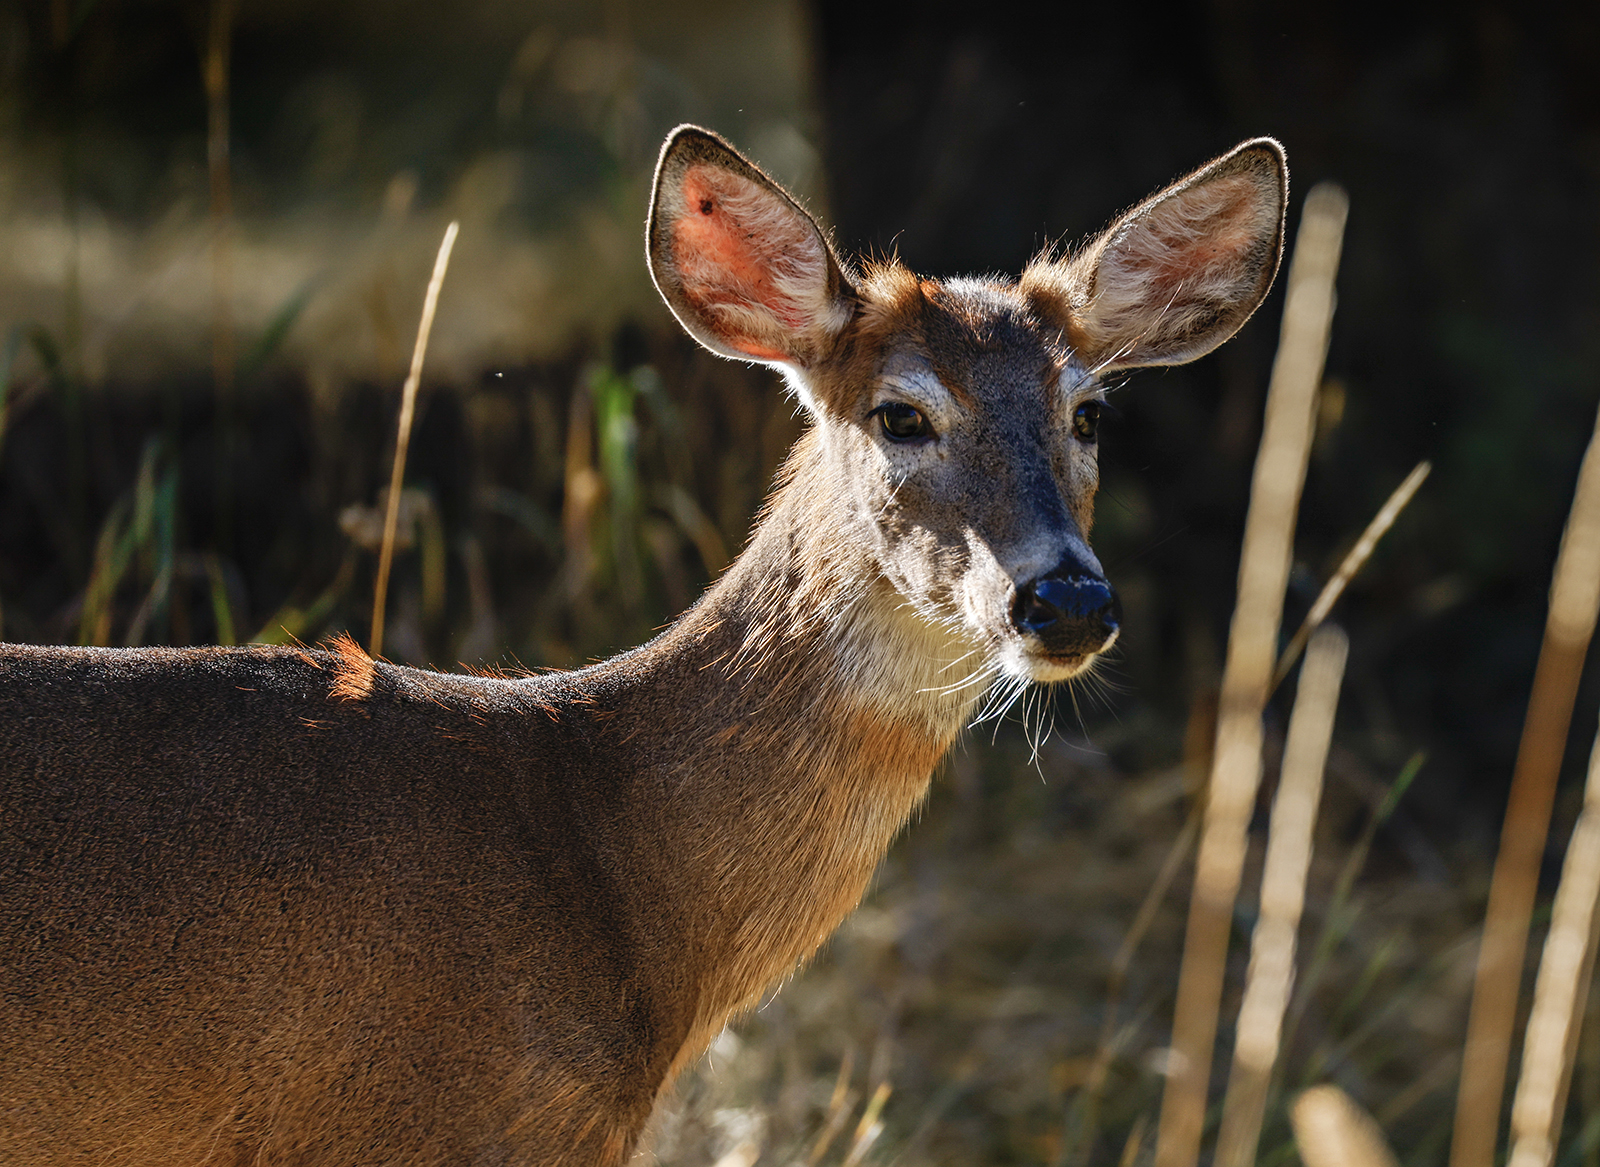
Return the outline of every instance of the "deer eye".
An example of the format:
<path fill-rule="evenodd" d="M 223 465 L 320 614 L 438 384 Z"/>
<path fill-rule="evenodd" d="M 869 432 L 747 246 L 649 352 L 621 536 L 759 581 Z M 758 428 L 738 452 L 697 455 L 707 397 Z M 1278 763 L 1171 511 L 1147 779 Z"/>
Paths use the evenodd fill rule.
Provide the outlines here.
<path fill-rule="evenodd" d="M 879 417 L 881 427 L 886 436 L 895 442 L 907 442 L 933 436 L 932 428 L 923 413 L 911 405 L 901 402 L 889 402 L 872 411 Z"/>
<path fill-rule="evenodd" d="M 1080 404 L 1074 412 L 1072 426 L 1075 437 L 1086 443 L 1092 443 L 1096 440 L 1103 404 L 1095 399 Z"/>

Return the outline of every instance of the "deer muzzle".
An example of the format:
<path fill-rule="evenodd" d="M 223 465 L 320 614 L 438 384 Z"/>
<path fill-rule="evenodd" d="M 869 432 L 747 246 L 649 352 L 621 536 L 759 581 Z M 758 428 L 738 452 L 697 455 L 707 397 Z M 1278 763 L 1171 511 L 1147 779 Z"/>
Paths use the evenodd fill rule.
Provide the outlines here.
<path fill-rule="evenodd" d="M 1038 638 L 1047 654 L 1053 657 L 1093 655 L 1108 646 L 1120 627 L 1121 613 L 1119 601 L 1108 583 L 1100 577 L 1059 569 L 1019 586 L 1012 616 L 1014 626 L 1024 634 Z"/>

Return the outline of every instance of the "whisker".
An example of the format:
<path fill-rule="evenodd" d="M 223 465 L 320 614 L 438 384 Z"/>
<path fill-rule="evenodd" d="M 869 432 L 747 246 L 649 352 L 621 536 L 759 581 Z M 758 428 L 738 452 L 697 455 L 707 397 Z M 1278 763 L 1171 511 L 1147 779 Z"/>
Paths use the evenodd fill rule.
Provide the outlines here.
<path fill-rule="evenodd" d="M 991 746 L 997 741 L 999 729 L 1006 716 L 1015 705 L 1027 692 L 1030 686 L 1029 680 L 1025 678 L 1010 678 L 1001 688 L 999 697 L 985 714 L 973 723 L 978 724 L 984 721 L 993 721 L 994 728 L 991 738 Z"/>
<path fill-rule="evenodd" d="M 1078 722 L 1079 728 L 1087 738 L 1088 730 L 1079 701 L 1077 687 L 1073 682 L 1077 677 L 1068 680 L 1067 690 L 1072 702 L 1074 715 Z M 1079 676 L 1087 676 L 1086 673 Z"/>
<path fill-rule="evenodd" d="M 986 681 L 998 670 L 998 666 L 991 663 L 986 662 L 968 675 L 965 679 L 943 686 L 931 686 L 916 691 L 919 693 L 944 694 L 959 691 L 981 680 Z"/>
<path fill-rule="evenodd" d="M 1049 732 L 1044 723 L 1051 704 L 1049 690 L 1041 686 L 1036 686 L 1030 695 L 1024 718 L 1025 733 L 1030 749 L 1029 763 L 1044 782 L 1044 775 L 1041 764 L 1042 747 L 1048 739 Z"/>
<path fill-rule="evenodd" d="M 961 656 L 954 659 L 943 666 L 939 671 L 944 672 L 952 668 L 981 650 L 980 648 L 974 648 Z"/>
<path fill-rule="evenodd" d="M 981 713 L 972 720 L 971 725 L 975 726 L 991 720 L 997 721 L 1003 718 L 1005 714 L 1026 689 L 1029 683 L 1025 678 L 1005 677 L 997 681 Z"/>
<path fill-rule="evenodd" d="M 909 473 L 901 476 L 895 484 L 884 504 L 877 516 L 877 519 L 882 519 L 897 499 L 898 492 L 909 478 Z"/>

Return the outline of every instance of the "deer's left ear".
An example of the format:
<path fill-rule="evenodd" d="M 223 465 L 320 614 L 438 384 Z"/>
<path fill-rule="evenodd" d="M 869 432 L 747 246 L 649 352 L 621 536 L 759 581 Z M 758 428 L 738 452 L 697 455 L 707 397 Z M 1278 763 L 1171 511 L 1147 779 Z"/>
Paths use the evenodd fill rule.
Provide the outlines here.
<path fill-rule="evenodd" d="M 1181 364 L 1204 355 L 1233 335 L 1257 308 L 1270 286 L 1281 259 L 1288 172 L 1282 146 L 1264 137 L 1244 143 L 1131 210 L 1070 260 L 1036 260 L 1022 275 L 1021 288 L 1042 316 L 1061 327 L 1087 367 L 1107 371 L 1136 366 Z"/>
<path fill-rule="evenodd" d="M 658 164 L 647 232 L 648 263 L 656 286 L 678 320 L 696 339 L 720 355 L 772 364 L 800 372 L 814 366 L 829 350 L 851 316 L 854 296 L 828 243 L 812 218 L 778 185 L 713 132 L 684 125 L 668 136 Z"/>

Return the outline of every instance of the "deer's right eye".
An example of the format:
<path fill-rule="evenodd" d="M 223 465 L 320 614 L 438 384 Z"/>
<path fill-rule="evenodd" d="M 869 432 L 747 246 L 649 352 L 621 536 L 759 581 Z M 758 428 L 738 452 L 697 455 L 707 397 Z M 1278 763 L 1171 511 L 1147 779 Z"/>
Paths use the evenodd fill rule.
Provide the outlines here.
<path fill-rule="evenodd" d="M 885 435 L 895 442 L 906 442 L 933 436 L 931 427 L 923 414 L 914 407 L 902 402 L 889 402 L 875 410 Z"/>

